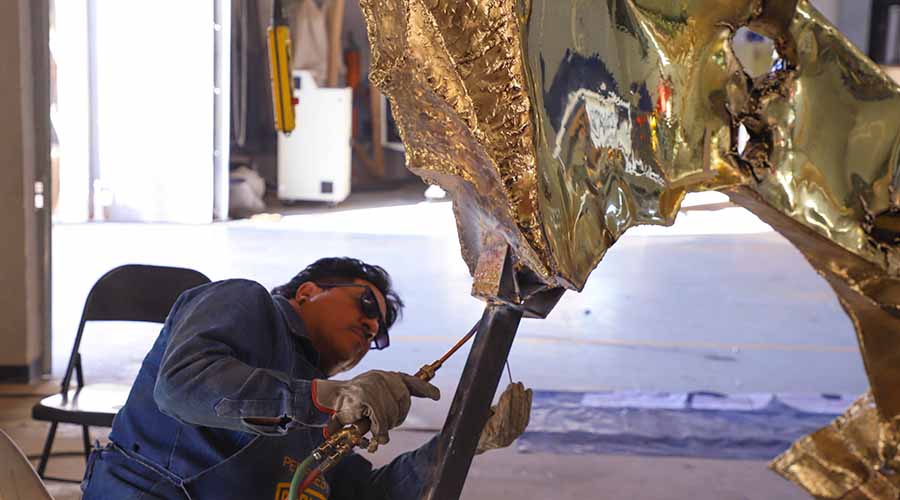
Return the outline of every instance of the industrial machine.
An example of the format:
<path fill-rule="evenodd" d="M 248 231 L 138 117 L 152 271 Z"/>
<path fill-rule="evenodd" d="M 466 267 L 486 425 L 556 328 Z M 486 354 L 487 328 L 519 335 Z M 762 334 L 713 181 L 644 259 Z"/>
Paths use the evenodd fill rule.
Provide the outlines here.
<path fill-rule="evenodd" d="M 285 201 L 318 201 L 336 204 L 346 199 L 350 195 L 351 160 L 352 88 L 322 88 L 317 86 L 311 74 L 306 71 L 294 71 L 292 81 L 293 91 L 297 101 L 294 107 L 297 125 L 290 135 L 278 134 L 278 198 Z"/>
<path fill-rule="evenodd" d="M 276 130 L 285 134 L 289 134 L 295 129 L 295 115 L 293 106 L 296 102 L 291 81 L 292 51 L 289 25 L 284 15 L 281 0 L 273 0 L 273 11 L 271 24 L 267 31 L 267 44 L 269 59 L 270 78 L 272 87 L 273 110 Z"/>

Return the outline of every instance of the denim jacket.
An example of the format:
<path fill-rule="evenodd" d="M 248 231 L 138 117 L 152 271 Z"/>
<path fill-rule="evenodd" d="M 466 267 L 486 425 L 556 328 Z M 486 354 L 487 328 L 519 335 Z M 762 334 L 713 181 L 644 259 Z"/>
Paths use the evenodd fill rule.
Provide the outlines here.
<path fill-rule="evenodd" d="M 95 452 L 103 466 L 91 466 L 85 475 L 86 498 L 122 498 L 145 487 L 143 479 L 118 480 L 117 468 L 127 467 L 150 484 L 162 482 L 185 494 L 175 498 L 237 498 L 236 484 L 254 484 L 256 498 L 279 498 L 296 465 L 323 441 L 321 428 L 329 416 L 315 408 L 311 396 L 312 379 L 326 378 L 318 367 L 319 358 L 305 332 L 302 321 L 285 298 L 270 295 L 262 285 L 249 280 L 226 280 L 194 288 L 181 295 L 172 309 L 156 341 L 143 363 L 125 406 L 119 411 L 110 434 L 111 448 Z M 336 499 L 417 499 L 434 465 L 436 439 L 418 449 L 399 456 L 387 466 L 374 470 L 369 462 L 357 455 L 351 455 L 325 477 L 324 491 L 310 497 Z M 259 426 L 245 421 L 255 417 L 283 418 L 287 425 Z M 134 490 L 118 492 L 126 482 Z M 250 445 L 264 438 L 265 447 Z M 108 493 L 90 495 L 91 491 Z"/>

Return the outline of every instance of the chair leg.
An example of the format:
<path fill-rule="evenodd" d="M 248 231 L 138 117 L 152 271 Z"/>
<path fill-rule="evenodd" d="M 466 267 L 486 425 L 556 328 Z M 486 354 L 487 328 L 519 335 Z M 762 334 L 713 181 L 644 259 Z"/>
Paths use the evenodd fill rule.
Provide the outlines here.
<path fill-rule="evenodd" d="M 82 431 L 83 443 L 85 455 L 85 460 L 87 461 L 91 451 L 89 427 L 88 425 L 82 425 Z"/>
<path fill-rule="evenodd" d="M 54 441 L 58 423 L 56 422 L 52 422 L 47 436 L 38 467 L 38 475 L 43 478 L 52 447 L 53 441 Z"/>

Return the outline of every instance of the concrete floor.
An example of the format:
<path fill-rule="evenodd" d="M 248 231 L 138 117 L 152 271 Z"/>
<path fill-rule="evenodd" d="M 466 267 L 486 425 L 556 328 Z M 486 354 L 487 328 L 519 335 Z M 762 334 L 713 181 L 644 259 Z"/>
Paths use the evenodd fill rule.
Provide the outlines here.
<path fill-rule="evenodd" d="M 711 211 L 695 210 L 682 215 L 674 228 L 635 228 L 614 246 L 581 293 L 568 293 L 547 320 L 524 320 L 509 360 L 513 377 L 538 390 L 591 391 L 616 390 L 663 391 L 709 390 L 730 393 L 861 393 L 867 385 L 852 328 L 827 286 L 786 241 L 740 208 Z M 63 373 L 83 303 L 91 284 L 106 271 L 125 262 L 173 265 L 196 268 L 215 280 L 236 277 L 255 279 L 270 288 L 285 281 L 313 259 L 328 255 L 350 255 L 385 266 L 408 305 L 403 321 L 393 328 L 391 349 L 373 353 L 349 375 L 372 368 L 410 371 L 439 356 L 479 318 L 483 304 L 469 296 L 470 278 L 461 258 L 449 203 L 416 203 L 413 195 L 401 205 L 370 201 L 324 211 L 317 207 L 293 207 L 292 215 L 199 226 L 150 224 L 57 225 L 54 229 L 53 276 L 54 376 Z M 477 458 L 463 498 L 685 498 L 805 498 L 800 491 L 766 470 L 764 461 L 709 460 L 603 455 L 523 454 L 512 448 Z M 111 323 L 88 330 L 82 348 L 88 380 L 130 382 L 159 327 L 129 328 Z M 404 431 L 398 431 L 391 446 L 373 457 L 377 463 L 421 441 L 442 424 L 467 353 L 461 352 L 439 372 L 436 382 L 445 395 L 441 402 L 415 404 Z M 0 423 L 30 454 L 40 451 L 42 427 L 26 418 L 33 398 L 4 398 Z M 58 449 L 78 449 L 78 429 L 63 435 Z M 77 457 L 60 459 L 58 464 L 77 476 L 81 461 Z"/>
<path fill-rule="evenodd" d="M 462 497 L 466 500 L 555 498 L 576 500 L 597 499 L 664 500 L 674 499 L 721 500 L 787 500 L 808 498 L 802 491 L 768 471 L 763 461 L 716 460 L 610 455 L 563 455 L 544 453 L 517 453 L 513 447 L 489 452 L 475 458 Z M 32 459 L 39 455 L 47 427 L 29 419 L 30 409 L 39 397 L 7 397 L 3 395 L 21 391 L 22 387 L 0 386 L 0 428 L 7 432 Z M 81 443 L 80 427 L 60 425 L 53 451 L 66 455 L 50 459 L 47 473 L 52 476 L 78 478 L 83 474 L 84 460 L 79 454 Z M 430 433 L 407 431 L 393 431 L 391 443 L 374 454 L 362 453 L 377 466 L 384 464 L 399 453 L 419 446 L 430 438 Z M 77 500 L 81 498 L 78 484 L 47 481 L 48 490 L 56 500 Z M 106 439 L 107 429 L 94 429 L 92 439 Z M 33 388 L 52 393 L 53 386 Z"/>

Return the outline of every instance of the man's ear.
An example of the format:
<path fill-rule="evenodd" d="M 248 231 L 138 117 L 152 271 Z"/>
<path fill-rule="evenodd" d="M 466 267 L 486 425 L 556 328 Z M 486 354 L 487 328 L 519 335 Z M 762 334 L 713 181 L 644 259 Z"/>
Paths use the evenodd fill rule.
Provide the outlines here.
<path fill-rule="evenodd" d="M 313 282 L 308 281 L 303 283 L 298 287 L 295 295 L 295 299 L 297 303 L 301 303 L 305 302 L 310 299 L 323 292 L 321 288 Z"/>

